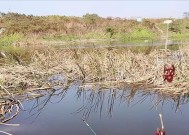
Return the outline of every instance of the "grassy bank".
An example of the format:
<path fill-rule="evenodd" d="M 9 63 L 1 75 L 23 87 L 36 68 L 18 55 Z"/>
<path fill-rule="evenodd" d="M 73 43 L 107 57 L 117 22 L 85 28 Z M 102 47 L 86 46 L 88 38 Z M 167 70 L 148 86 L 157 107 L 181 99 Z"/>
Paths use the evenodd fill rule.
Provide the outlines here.
<path fill-rule="evenodd" d="M 110 18 L 112 17 L 104 18 L 101 17 L 96 14 L 87 14 L 82 17 L 62 16 L 55 15 L 49 16 L 37 16 L 27 15 L 15 13 L 10 13 L 6 14 L 2 14 L 2 16 L 0 19 L 0 27 L 6 28 L 2 35 L 6 36 L 10 36 L 16 34 L 20 36 L 21 35 L 29 40 L 32 36 L 36 37 L 41 40 L 49 41 L 53 41 L 72 42 L 72 41 L 79 42 L 84 40 L 89 41 L 92 39 L 101 40 L 116 40 L 124 43 L 133 42 L 142 42 L 146 41 L 150 42 L 159 40 L 166 35 L 166 25 L 162 23 L 167 18 L 161 19 L 145 19 L 141 22 L 137 22 L 136 19 Z M 170 39 L 174 41 L 182 40 L 183 41 L 188 40 L 189 36 L 187 33 L 189 33 L 189 23 L 188 19 L 177 19 L 170 25 L 169 30 Z"/>

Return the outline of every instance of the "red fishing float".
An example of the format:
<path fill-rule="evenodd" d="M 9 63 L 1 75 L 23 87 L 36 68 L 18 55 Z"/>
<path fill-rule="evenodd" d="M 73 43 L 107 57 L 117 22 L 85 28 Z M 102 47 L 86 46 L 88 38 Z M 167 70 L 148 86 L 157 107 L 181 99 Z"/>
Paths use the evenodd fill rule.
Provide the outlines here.
<path fill-rule="evenodd" d="M 158 127 L 154 135 L 165 135 L 165 130 L 163 122 L 162 114 L 159 114 L 162 128 L 160 130 Z"/>
<path fill-rule="evenodd" d="M 175 69 L 174 65 L 166 65 L 168 64 L 164 65 L 164 74 L 163 75 L 164 81 L 171 82 L 172 82 L 175 74 Z"/>
<path fill-rule="evenodd" d="M 161 129 L 158 128 L 154 135 L 165 135 L 165 131 Z"/>

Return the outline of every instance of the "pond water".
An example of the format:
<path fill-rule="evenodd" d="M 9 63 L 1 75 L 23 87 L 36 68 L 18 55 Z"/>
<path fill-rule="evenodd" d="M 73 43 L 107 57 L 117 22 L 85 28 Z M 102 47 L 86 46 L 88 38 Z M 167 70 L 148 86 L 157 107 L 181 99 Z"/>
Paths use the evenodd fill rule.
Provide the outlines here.
<path fill-rule="evenodd" d="M 187 99 L 183 103 L 175 101 L 171 99 L 165 99 L 162 97 L 155 94 L 149 93 L 145 93 L 138 91 L 136 94 L 129 90 L 108 90 L 100 91 L 82 90 L 77 88 L 75 84 L 66 90 L 49 91 L 49 93 L 42 97 L 35 99 L 22 102 L 26 110 L 20 112 L 18 116 L 11 120 L 10 123 L 18 123 L 21 125 L 18 127 L 2 126 L 0 130 L 6 131 L 15 135 L 54 135 L 52 134 L 61 135 L 94 135 L 90 129 L 82 119 L 83 117 L 97 135 L 154 135 L 156 128 L 161 127 L 159 117 L 159 113 L 163 113 L 163 118 L 166 131 L 166 135 L 189 135 L 189 129 L 188 127 L 189 123 L 189 103 L 187 103 Z M 177 103 L 180 104 L 178 109 Z"/>

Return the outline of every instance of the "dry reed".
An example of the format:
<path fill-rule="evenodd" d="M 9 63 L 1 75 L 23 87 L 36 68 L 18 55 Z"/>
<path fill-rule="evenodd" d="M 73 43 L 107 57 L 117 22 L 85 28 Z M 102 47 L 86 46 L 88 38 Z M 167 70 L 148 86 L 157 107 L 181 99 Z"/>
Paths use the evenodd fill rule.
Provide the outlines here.
<path fill-rule="evenodd" d="M 44 46 L 40 48 L 35 46 L 29 46 L 32 52 L 32 62 L 28 65 L 24 66 L 20 65 L 7 65 L 1 66 L 0 75 L 1 84 L 5 87 L 11 89 L 18 90 L 18 88 L 22 90 L 24 89 L 49 87 L 53 86 L 45 79 L 49 76 L 55 74 L 63 74 L 67 77 L 69 81 L 82 80 L 83 82 L 82 87 L 89 87 L 93 88 L 98 85 L 102 88 L 118 88 L 124 86 L 133 86 L 147 90 L 152 90 L 157 92 L 164 93 L 170 95 L 184 95 L 189 93 L 189 65 L 189 47 L 187 46 L 181 48 L 177 51 L 173 51 L 153 50 L 149 54 L 143 53 L 136 53 L 131 50 L 127 48 L 97 48 L 71 49 L 67 48 L 61 49 L 56 49 L 48 46 Z M 174 77 L 174 81 L 171 83 L 164 82 L 163 77 L 163 70 L 164 64 L 174 64 L 176 69 L 176 73 Z"/>

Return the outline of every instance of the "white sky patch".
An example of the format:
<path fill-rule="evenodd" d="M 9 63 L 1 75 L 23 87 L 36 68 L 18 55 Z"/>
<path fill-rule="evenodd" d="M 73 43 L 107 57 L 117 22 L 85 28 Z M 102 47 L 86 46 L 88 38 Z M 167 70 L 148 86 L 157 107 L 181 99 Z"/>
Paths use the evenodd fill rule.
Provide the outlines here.
<path fill-rule="evenodd" d="M 136 17 L 140 16 L 141 17 L 153 18 L 166 17 L 173 17 L 178 18 L 182 17 L 184 11 L 185 12 L 189 12 L 189 1 L 47 1 L 43 0 L 45 1 L 0 1 L 0 12 L 15 12 L 27 14 L 40 15 L 57 15 L 78 16 L 82 16 L 87 13 L 95 13 L 99 15 L 99 16 L 106 17 L 110 16 L 115 17 L 120 17 L 125 18 Z"/>

